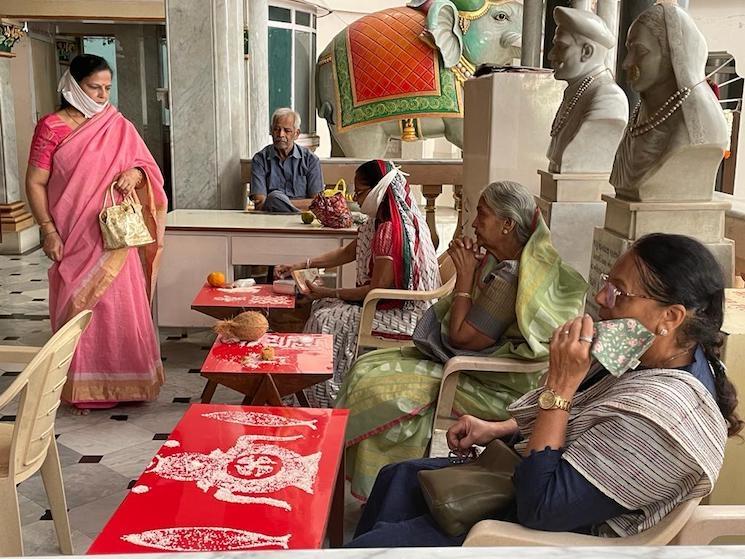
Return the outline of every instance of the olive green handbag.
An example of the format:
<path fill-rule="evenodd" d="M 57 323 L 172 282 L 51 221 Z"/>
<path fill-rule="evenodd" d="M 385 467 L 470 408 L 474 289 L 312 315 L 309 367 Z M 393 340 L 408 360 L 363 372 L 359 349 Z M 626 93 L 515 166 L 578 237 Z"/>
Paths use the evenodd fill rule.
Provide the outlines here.
<path fill-rule="evenodd" d="M 443 531 L 452 537 L 463 534 L 479 521 L 492 517 L 514 501 L 513 473 L 521 458 L 517 453 L 500 440 L 491 441 L 476 460 L 469 463 L 456 465 L 434 470 L 423 470 L 418 473 L 418 478 L 423 495 L 433 517 Z"/>

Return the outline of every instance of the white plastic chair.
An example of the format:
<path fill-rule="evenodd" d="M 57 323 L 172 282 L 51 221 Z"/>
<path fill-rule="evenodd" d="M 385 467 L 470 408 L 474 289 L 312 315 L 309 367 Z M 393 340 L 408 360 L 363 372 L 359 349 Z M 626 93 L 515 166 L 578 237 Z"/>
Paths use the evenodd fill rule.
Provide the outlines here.
<path fill-rule="evenodd" d="M 473 547 L 519 546 L 553 546 L 557 547 L 582 546 L 642 546 L 665 545 L 707 545 L 720 536 L 745 535 L 745 506 L 737 505 L 700 505 L 700 499 L 693 499 L 680 504 L 655 526 L 639 534 L 621 538 L 607 538 L 564 532 L 548 532 L 529 529 L 514 523 L 492 520 L 485 520 L 478 523 L 471 529 L 463 545 Z"/>
<path fill-rule="evenodd" d="M 54 434 L 54 422 L 62 391 L 79 338 L 91 319 L 92 311 L 83 311 L 74 317 L 64 326 L 41 348 L 18 346 L 0 347 L 0 363 L 26 363 L 24 370 L 0 396 L 0 410 L 17 397 L 19 401 L 15 423 L 0 423 L 0 556 L 23 556 L 23 544 L 16 486 L 40 470 L 52 514 L 60 548 L 64 554 L 73 554 L 71 536 L 58 452 Z"/>
<path fill-rule="evenodd" d="M 435 411 L 430 449 L 430 457 L 440 456 L 447 446 L 444 442 L 446 431 L 456 420 L 451 415 L 460 373 L 469 371 L 498 373 L 540 373 L 546 371 L 548 367 L 548 360 L 534 361 L 508 358 L 465 356 L 459 356 L 449 359 L 443 368 L 443 373 Z"/>
<path fill-rule="evenodd" d="M 373 320 L 377 309 L 377 305 L 380 300 L 423 301 L 434 301 L 449 294 L 454 288 L 456 277 L 455 267 L 449 255 L 445 252 L 438 258 L 439 268 L 442 285 L 438 289 L 427 291 L 415 291 L 392 289 L 372 289 L 365 298 L 363 305 L 358 333 L 358 338 L 355 356 L 359 356 L 360 348 L 391 348 L 412 345 L 411 339 L 407 337 L 385 337 L 379 333 L 373 332 Z"/>

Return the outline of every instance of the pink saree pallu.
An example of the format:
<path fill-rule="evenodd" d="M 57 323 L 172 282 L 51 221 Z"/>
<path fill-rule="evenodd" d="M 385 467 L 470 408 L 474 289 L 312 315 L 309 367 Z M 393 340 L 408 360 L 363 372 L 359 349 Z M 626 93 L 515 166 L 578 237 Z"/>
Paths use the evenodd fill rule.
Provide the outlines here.
<path fill-rule="evenodd" d="M 164 235 L 164 221 L 167 203 L 160 171 L 134 126 L 113 107 L 109 107 L 74 131 L 62 141 L 54 154 L 51 174 L 47 186 L 50 213 L 64 244 L 62 259 L 50 268 L 50 318 L 54 332 L 83 308 L 93 310 L 92 320 L 83 334 L 75 354 L 62 395 L 64 400 L 79 407 L 110 407 L 121 401 L 155 400 L 164 379 L 159 346 L 151 314 L 151 301 Z M 103 206 L 105 192 L 118 174 L 133 167 L 142 169 L 146 176 L 145 186 L 136 190 L 148 228 L 156 242 L 140 248 L 127 248 L 105 251 L 97 218 Z"/>

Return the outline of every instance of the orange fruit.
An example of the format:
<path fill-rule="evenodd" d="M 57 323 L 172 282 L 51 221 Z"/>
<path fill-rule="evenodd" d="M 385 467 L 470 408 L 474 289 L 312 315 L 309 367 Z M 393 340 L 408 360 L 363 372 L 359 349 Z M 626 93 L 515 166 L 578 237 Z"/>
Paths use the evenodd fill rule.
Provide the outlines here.
<path fill-rule="evenodd" d="M 208 275 L 207 280 L 208 284 L 213 287 L 222 287 L 226 284 L 226 279 L 224 274 L 220 272 L 213 272 Z"/>

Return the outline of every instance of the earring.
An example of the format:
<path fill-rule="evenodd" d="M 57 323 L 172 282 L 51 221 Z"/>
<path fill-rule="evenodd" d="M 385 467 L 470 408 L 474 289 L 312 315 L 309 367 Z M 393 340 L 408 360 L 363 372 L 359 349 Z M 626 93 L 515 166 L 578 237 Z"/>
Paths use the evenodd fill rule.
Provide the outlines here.
<path fill-rule="evenodd" d="M 507 235 L 509 232 L 508 230 L 504 229 L 503 228 L 502 233 L 503 235 Z"/>
<path fill-rule="evenodd" d="M 634 82 L 638 81 L 639 80 L 641 76 L 641 72 L 639 66 L 635 65 L 632 65 L 628 70 L 628 77 L 629 81 Z"/>
<path fill-rule="evenodd" d="M 658 335 L 663 336 L 667 336 L 668 334 L 668 330 L 665 328 L 663 327 L 658 330 Z"/>

